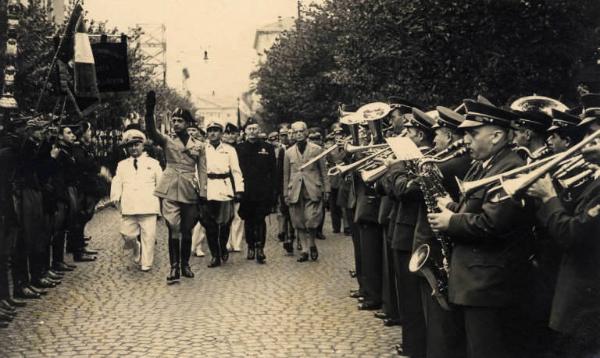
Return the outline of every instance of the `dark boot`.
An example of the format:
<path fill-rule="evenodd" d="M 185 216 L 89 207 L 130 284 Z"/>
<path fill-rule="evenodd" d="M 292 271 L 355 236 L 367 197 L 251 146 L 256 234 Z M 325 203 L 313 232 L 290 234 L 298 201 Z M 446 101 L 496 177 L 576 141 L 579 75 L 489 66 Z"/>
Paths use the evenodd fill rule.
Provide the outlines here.
<path fill-rule="evenodd" d="M 257 263 L 261 264 L 265 264 L 266 256 L 264 253 L 264 252 L 263 248 L 259 247 L 256 250 L 256 257 Z"/>
<path fill-rule="evenodd" d="M 248 247 L 247 258 L 249 260 L 254 260 L 255 258 L 255 249 L 251 247 Z"/>
<path fill-rule="evenodd" d="M 191 254 L 191 240 L 187 239 L 183 240 L 182 239 L 181 246 L 182 244 L 181 251 L 181 274 L 185 277 L 189 278 L 193 278 L 194 274 L 191 269 L 189 265 L 189 261 Z"/>
<path fill-rule="evenodd" d="M 176 239 L 169 239 L 169 257 L 171 268 L 170 272 L 167 278 L 167 283 L 175 283 L 179 281 L 180 277 L 179 261 L 180 253 L 180 241 Z"/>

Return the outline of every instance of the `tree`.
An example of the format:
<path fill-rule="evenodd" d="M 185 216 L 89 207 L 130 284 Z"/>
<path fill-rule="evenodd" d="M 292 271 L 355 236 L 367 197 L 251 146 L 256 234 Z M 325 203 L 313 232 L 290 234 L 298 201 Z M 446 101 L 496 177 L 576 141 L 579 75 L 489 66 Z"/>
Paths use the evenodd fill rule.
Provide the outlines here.
<path fill-rule="evenodd" d="M 305 109 L 310 107 L 332 116 L 337 102 L 361 104 L 393 96 L 400 96 L 429 108 L 436 105 L 455 106 L 463 99 L 482 94 L 497 104 L 503 104 L 514 98 L 535 93 L 573 102 L 576 98 L 574 77 L 583 66 L 592 62 L 599 36 L 600 9 L 594 0 L 506 0 L 502 1 L 482 0 L 444 1 L 436 0 L 327 0 L 322 6 L 313 8 L 312 14 L 298 30 L 284 35 L 268 53 L 266 62 L 256 73 L 259 79 L 256 90 L 262 95 L 266 119 L 277 115 L 291 104 L 293 110 L 312 118 L 316 116 Z M 300 56 L 306 52 L 315 53 L 311 49 L 318 49 L 319 58 Z M 323 96 L 317 89 L 327 89 L 327 96 Z M 309 76 L 301 73 L 307 67 Z"/>

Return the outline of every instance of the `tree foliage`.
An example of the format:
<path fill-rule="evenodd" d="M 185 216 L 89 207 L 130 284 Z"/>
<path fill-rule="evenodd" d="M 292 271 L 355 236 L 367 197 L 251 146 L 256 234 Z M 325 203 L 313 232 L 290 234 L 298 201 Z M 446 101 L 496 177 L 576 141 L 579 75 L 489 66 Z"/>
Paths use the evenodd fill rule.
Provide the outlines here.
<path fill-rule="evenodd" d="M 266 62 L 255 72 L 258 79 L 257 90 L 262 97 L 265 118 L 276 122 L 300 117 L 313 123 L 325 115 L 333 116 L 338 103 L 363 104 L 370 101 L 383 100 L 390 96 L 400 96 L 429 108 L 435 105 L 456 106 L 462 99 L 482 94 L 498 104 L 503 104 L 512 98 L 535 93 L 569 101 L 574 99 L 576 86 L 574 79 L 581 68 L 595 61 L 594 57 L 599 38 L 600 8 L 594 0 L 465 0 L 458 1 L 425 0 L 327 0 L 323 5 L 312 7 L 294 30 L 283 34 L 268 53 Z"/>
<path fill-rule="evenodd" d="M 173 89 L 156 80 L 151 71 L 145 64 L 147 59 L 139 47 L 139 42 L 143 29 L 135 27 L 129 29 L 127 33 L 128 41 L 128 56 L 131 91 L 120 93 L 103 93 L 101 99 L 101 106 L 86 119 L 104 127 L 111 127 L 115 128 L 121 126 L 121 118 L 134 111 L 143 112 L 145 96 L 149 90 L 155 90 L 157 94 L 157 113 L 159 117 L 164 117 L 175 107 L 189 108 L 193 113 L 194 107 L 190 100 Z M 54 53 L 54 45 L 52 36 L 57 33 L 62 33 L 61 29 L 56 29 L 53 23 L 48 19 L 46 11 L 38 7 L 36 2 L 31 2 L 30 6 L 26 7 L 20 21 L 18 45 L 19 49 L 15 95 L 17 99 L 21 110 L 27 111 L 35 107 L 42 87 L 47 76 Z M 52 73 L 38 111 L 45 113 L 60 112 L 64 99 L 55 91 L 53 84 L 54 78 Z M 89 20 L 87 24 L 88 33 L 116 35 L 121 34 L 117 28 L 108 28 L 106 22 L 101 22 Z M 72 105 L 67 100 L 65 109 L 70 121 L 77 121 Z M 92 41 L 99 40 L 95 37 Z"/>

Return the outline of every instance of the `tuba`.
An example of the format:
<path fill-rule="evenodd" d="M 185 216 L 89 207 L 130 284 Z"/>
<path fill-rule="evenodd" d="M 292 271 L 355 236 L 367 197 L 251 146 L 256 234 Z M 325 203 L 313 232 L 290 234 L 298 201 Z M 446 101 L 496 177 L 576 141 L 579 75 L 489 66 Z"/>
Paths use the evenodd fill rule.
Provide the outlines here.
<path fill-rule="evenodd" d="M 522 97 L 512 102 L 509 109 L 516 111 L 526 112 L 535 111 L 539 111 L 544 113 L 551 117 L 552 117 L 552 109 L 557 110 L 562 112 L 566 112 L 569 108 L 564 104 L 557 100 L 548 97 L 542 96 L 533 95 L 531 96 Z"/>

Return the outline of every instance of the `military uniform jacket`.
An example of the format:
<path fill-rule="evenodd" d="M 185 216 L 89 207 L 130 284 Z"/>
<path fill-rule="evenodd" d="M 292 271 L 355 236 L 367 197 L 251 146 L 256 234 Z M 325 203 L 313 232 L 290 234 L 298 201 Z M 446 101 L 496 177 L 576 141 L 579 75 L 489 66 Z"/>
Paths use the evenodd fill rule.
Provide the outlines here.
<path fill-rule="evenodd" d="M 575 199 L 575 209 L 569 213 L 558 198 L 553 198 L 540 207 L 537 216 L 539 221 L 563 251 L 550 318 L 550 327 L 561 332 L 570 333 L 582 325 L 582 320 L 598 314 L 600 301 L 600 178 L 587 185 L 580 196 Z"/>
<path fill-rule="evenodd" d="M 162 144 L 167 164 L 160 181 L 155 190 L 155 195 L 161 198 L 184 203 L 196 203 L 200 196 L 206 197 L 206 161 L 204 151 L 203 144 L 196 140 L 190 137 L 186 145 L 178 137 L 172 138 L 161 134 L 162 140 Z"/>
<path fill-rule="evenodd" d="M 120 202 L 121 212 L 122 215 L 135 215 L 160 214 L 159 198 L 153 195 L 156 186 L 160 179 L 162 171 L 158 161 L 143 153 L 137 160 L 137 170 L 134 165 L 134 158 L 130 157 L 119 162 L 117 167 L 116 174 L 112 180 L 110 197 L 112 202 Z"/>
<path fill-rule="evenodd" d="M 488 192 L 488 188 L 484 187 L 462 198 L 457 207 L 457 214 L 452 215 L 447 232 L 450 236 L 454 245 L 450 263 L 449 298 L 452 303 L 461 305 L 495 307 L 505 306 L 517 299 L 523 287 L 528 265 L 528 259 L 530 252 L 533 219 L 529 210 L 513 200 L 497 201 L 498 196 L 504 194 L 499 192 Z M 523 160 L 508 147 L 496 154 L 485 169 L 477 170 L 473 177 L 471 172 L 467 174 L 468 180 L 474 180 L 508 171 L 524 164 Z M 480 165 L 476 163 L 472 169 Z"/>
<path fill-rule="evenodd" d="M 273 145 L 259 141 L 252 143 L 247 141 L 240 144 L 236 147 L 240 166 L 242 172 L 244 185 L 244 192 L 243 201 L 265 201 L 273 204 L 275 199 L 276 185 L 277 181 L 276 162 Z"/>
<path fill-rule="evenodd" d="M 81 143 L 73 146 L 73 155 L 79 169 L 78 174 L 79 172 L 78 178 L 79 184 L 78 189 L 87 194 L 92 195 L 97 197 L 101 196 L 102 183 L 99 176 L 100 168 L 94 153 L 93 147 Z"/>
<path fill-rule="evenodd" d="M 284 196 L 292 204 L 299 202 L 302 185 L 304 185 L 307 191 L 311 201 L 321 201 L 324 192 L 330 192 L 330 186 L 327 172 L 326 161 L 324 157 L 304 169 L 300 169 L 301 166 L 312 158 L 320 154 L 323 149 L 319 146 L 308 141 L 303 154 L 300 153 L 296 144 L 286 150 L 284 160 Z"/>

